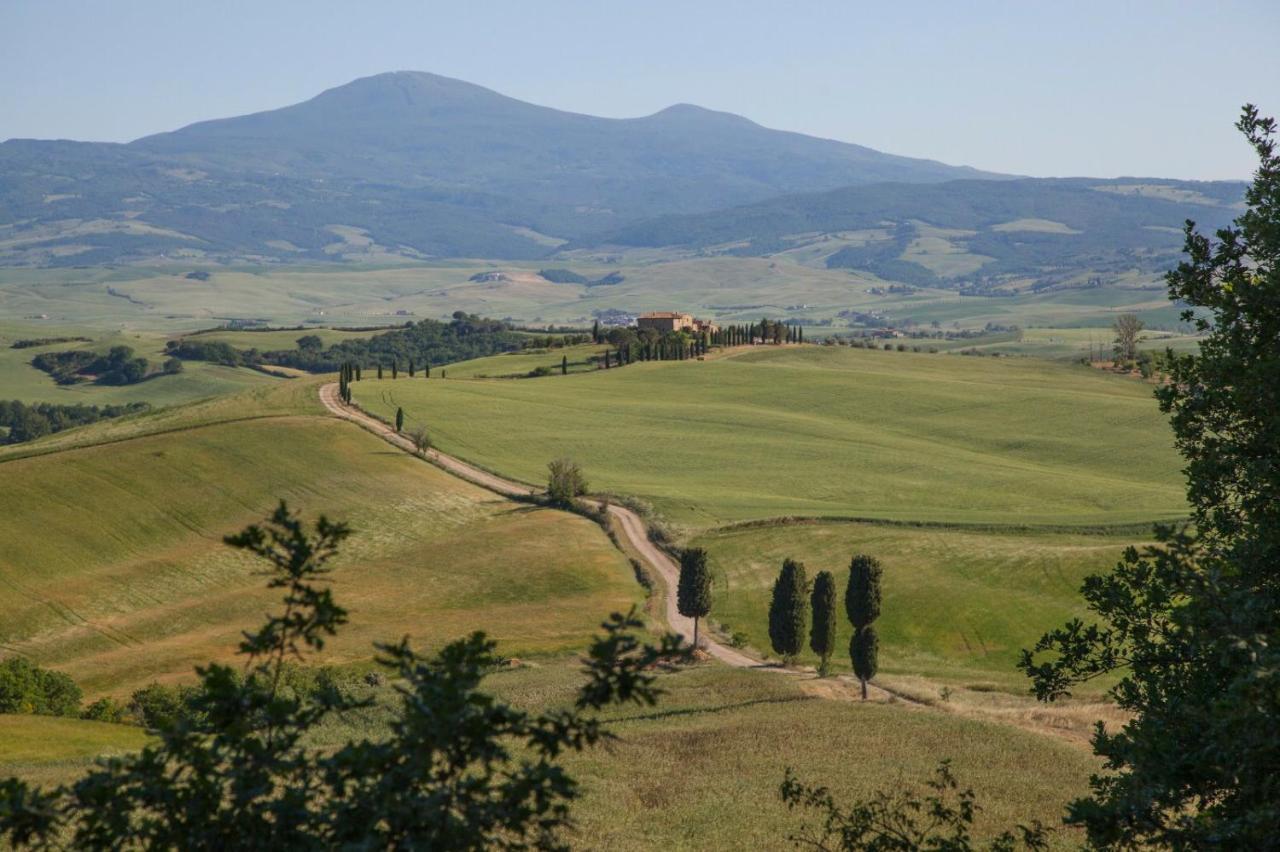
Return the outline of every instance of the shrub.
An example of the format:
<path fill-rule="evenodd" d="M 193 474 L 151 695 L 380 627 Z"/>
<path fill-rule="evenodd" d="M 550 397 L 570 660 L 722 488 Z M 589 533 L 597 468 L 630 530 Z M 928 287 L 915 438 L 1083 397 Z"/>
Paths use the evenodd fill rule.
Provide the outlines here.
<path fill-rule="evenodd" d="M 549 475 L 547 493 L 548 500 L 554 505 L 565 507 L 572 507 L 577 497 L 587 494 L 588 486 L 579 464 L 567 458 L 561 458 L 548 463 Z"/>
<path fill-rule="evenodd" d="M 0 713 L 20 713 L 56 716 L 74 716 L 79 714 L 82 692 L 70 677 L 62 673 L 42 668 L 21 657 L 12 657 L 0 663 Z"/>

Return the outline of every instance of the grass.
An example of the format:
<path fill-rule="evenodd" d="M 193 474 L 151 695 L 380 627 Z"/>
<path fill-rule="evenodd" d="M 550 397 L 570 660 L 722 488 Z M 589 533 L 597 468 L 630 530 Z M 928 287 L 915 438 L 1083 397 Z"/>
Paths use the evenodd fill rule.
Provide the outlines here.
<path fill-rule="evenodd" d="M 15 775 L 40 785 L 54 785 L 71 781 L 83 774 L 99 758 L 123 755 L 142 748 L 148 736 L 139 727 L 66 718 L 20 715 L 0 715 L 0 779 Z"/>
<path fill-rule="evenodd" d="M 577 516 L 506 501 L 416 460 L 346 422 L 288 412 L 301 404 L 290 396 L 273 401 L 270 394 L 252 419 L 217 419 L 231 413 L 250 414 L 255 397 L 221 401 L 161 415 L 77 431 L 86 445 L 0 462 L 0 611 L 5 612 L 0 645 L 70 674 L 89 695 L 122 695 L 154 679 L 181 678 L 196 664 L 232 655 L 242 630 L 257 623 L 279 595 L 264 590 L 260 566 L 221 544 L 221 537 L 265 516 L 281 497 L 311 518 L 321 513 L 349 521 L 356 532 L 335 567 L 334 593 L 351 612 L 352 625 L 331 647 L 335 662 L 357 662 L 372 657 L 371 642 L 408 636 L 427 648 L 480 628 L 492 633 L 503 653 L 515 656 L 558 654 L 581 647 L 602 616 L 641 598 L 630 567 L 595 524 Z"/>
<path fill-rule="evenodd" d="M 1181 517 L 1185 512 L 1178 462 L 1167 426 L 1146 385 L 1073 365 L 819 347 L 763 348 L 704 362 L 648 363 L 584 375 L 531 381 L 363 381 L 352 385 L 357 402 L 387 419 L 403 406 L 410 425 L 425 424 L 439 448 L 529 482 L 542 482 L 547 461 L 566 454 L 582 464 L 593 489 L 629 494 L 651 502 L 669 519 L 698 528 L 731 521 L 792 515 L 850 517 L 957 524 L 1099 525 Z"/>
<path fill-rule="evenodd" d="M 1074 617 L 1087 617 L 1079 591 L 1085 575 L 1110 570 L 1126 546 L 1142 542 L 1133 536 L 947 529 L 852 523 L 820 523 L 717 530 L 700 536 L 691 543 L 708 549 L 715 580 L 712 617 L 726 633 L 745 633 L 752 647 L 771 654 L 766 616 L 772 587 L 784 558 L 791 557 L 805 563 L 810 581 L 823 569 L 835 574 L 839 600 L 843 601 L 850 557 L 861 552 L 878 557 L 884 566 L 884 612 L 876 624 L 881 644 L 880 672 L 889 675 L 918 675 L 951 685 L 989 684 L 1003 690 L 1025 694 L 1029 681 L 1014 668 L 1020 649 L 1031 647 L 1043 632 Z M 842 608 L 839 612 L 834 670 L 849 671 L 850 629 Z M 801 663 L 817 664 L 807 645 Z"/>
<path fill-rule="evenodd" d="M 16 399 L 27 403 L 40 402 L 101 405 L 144 401 L 156 406 L 174 405 L 276 383 L 280 381 L 257 371 L 192 361 L 184 362 L 183 372 L 176 375 L 163 375 L 132 385 L 113 387 L 86 383 L 59 387 L 47 373 L 34 368 L 30 362 L 40 353 L 84 349 L 103 352 L 115 345 L 127 345 L 158 368 L 166 358 L 163 335 L 144 332 L 102 332 L 86 326 L 34 326 L 24 323 L 0 323 L 0 399 Z M 11 344 L 19 338 L 90 336 L 92 343 L 74 342 L 12 350 Z"/>
<path fill-rule="evenodd" d="M 449 378 L 514 378 L 523 377 L 539 367 L 549 368 L 558 376 L 561 371 L 562 359 L 568 358 L 568 373 L 590 372 L 599 369 L 597 363 L 587 359 L 598 356 L 611 346 L 588 344 L 555 349 L 531 349 L 479 358 L 444 366 Z"/>

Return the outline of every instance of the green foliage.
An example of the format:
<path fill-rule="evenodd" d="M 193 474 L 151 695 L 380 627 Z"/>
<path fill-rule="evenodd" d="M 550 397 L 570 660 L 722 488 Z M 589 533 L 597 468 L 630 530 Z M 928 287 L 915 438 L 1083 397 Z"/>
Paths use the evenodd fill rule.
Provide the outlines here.
<path fill-rule="evenodd" d="M 883 569 L 880 563 L 876 558 L 860 553 L 852 558 L 850 564 L 850 573 L 845 598 L 846 614 L 851 624 L 856 628 L 867 626 L 879 618 L 882 594 L 881 590 Z"/>
<path fill-rule="evenodd" d="M 189 687 L 153 683 L 134 691 L 130 698 L 129 711 L 145 728 L 157 731 L 171 728 L 180 720 L 190 721 L 194 714 L 193 708 L 195 692 Z"/>
<path fill-rule="evenodd" d="M 21 657 L 13 656 L 0 662 L 0 713 L 21 713 L 58 716 L 74 716 L 79 714 L 82 692 L 69 676 L 62 673 L 42 668 Z"/>
<path fill-rule="evenodd" d="M 1001 852 L 1048 849 L 1046 829 L 1038 823 L 1005 831 L 981 845 L 971 837 L 974 820 L 979 810 L 972 789 L 960 790 L 948 761 L 943 761 L 936 771 L 935 777 L 925 782 L 926 793 L 899 784 L 847 807 L 840 807 L 827 787 L 803 784 L 789 768 L 780 789 L 781 798 L 789 809 L 815 812 L 821 822 L 816 828 L 804 827 L 790 838 L 796 846 L 832 852 L 969 852 L 980 849 Z"/>
<path fill-rule="evenodd" d="M 410 433 L 410 437 L 417 452 L 421 455 L 425 456 L 431 447 L 431 440 L 428 430 L 424 427 L 419 427 Z"/>
<path fill-rule="evenodd" d="M 1143 322 L 1135 314 L 1122 314 L 1113 321 L 1114 343 L 1113 350 L 1116 361 L 1125 363 L 1133 361 L 1137 356 L 1138 336 L 1144 326 Z"/>
<path fill-rule="evenodd" d="M 20 443 L 49 434 L 107 419 L 146 411 L 151 408 L 148 403 L 139 402 L 117 405 L 96 406 L 80 404 L 70 405 L 39 403 L 28 405 L 16 400 L 0 402 L 0 426 L 7 427 L 8 431 L 0 443 Z"/>
<path fill-rule="evenodd" d="M 129 346 L 114 346 L 105 355 L 83 350 L 39 354 L 30 362 L 33 366 L 50 374 L 59 385 L 74 384 L 93 379 L 97 384 L 114 386 L 136 384 L 151 376 L 150 363 L 144 358 L 135 357 L 134 351 Z"/>
<path fill-rule="evenodd" d="M 1280 188 L 1280 159 L 1274 147 L 1275 123 L 1247 105 L 1238 126 L 1260 157 L 1244 214 L 1213 241 L 1186 224 L 1186 259 L 1167 277 L 1171 297 L 1189 305 L 1185 316 L 1207 334 L 1197 356 L 1168 354 L 1169 381 L 1155 390 L 1163 410 L 1170 414 L 1177 447 L 1184 457 L 1195 533 L 1159 527 L 1160 547 L 1130 551 L 1111 574 L 1088 577 L 1082 592 L 1098 623 L 1075 620 L 1044 636 L 1021 662 L 1039 697 L 1052 701 L 1084 681 L 1117 672 L 1122 676 L 1109 693 L 1134 718 L 1120 730 L 1096 730 L 1093 746 L 1108 768 L 1091 780 L 1093 795 L 1072 804 L 1067 821 L 1085 827 L 1091 844 L 1119 848 L 1272 848 L 1280 828 L 1275 766 L 1280 765 L 1280 522 Z"/>
<path fill-rule="evenodd" d="M 860 680 L 862 689 L 862 698 L 866 700 L 866 687 L 868 682 L 874 678 L 878 670 L 878 658 L 879 646 L 878 635 L 873 624 L 855 629 L 851 638 L 849 651 L 853 671 L 856 677 Z"/>
<path fill-rule="evenodd" d="M 712 586 L 706 551 L 700 548 L 687 548 L 681 553 L 679 574 L 677 588 L 677 607 L 680 614 L 694 619 L 695 629 L 694 648 L 698 646 L 698 629 L 699 619 L 710 613 L 712 602 L 711 590 Z"/>
<path fill-rule="evenodd" d="M 562 507 L 571 507 L 578 497 L 587 494 L 588 486 L 582 470 L 578 463 L 570 459 L 560 458 L 548 463 L 548 478 L 547 497 L 551 504 Z"/>
<path fill-rule="evenodd" d="M 81 718 L 88 720 L 119 724 L 124 721 L 128 714 L 128 709 L 112 698 L 106 697 L 97 700 L 88 705 L 81 713 Z"/>
<path fill-rule="evenodd" d="M 790 662 L 803 650 L 807 623 L 809 586 L 804 565 L 788 557 L 783 563 L 780 573 L 774 585 L 769 612 L 769 635 L 774 652 L 783 657 L 784 661 Z"/>
<path fill-rule="evenodd" d="M 405 418 L 403 408 L 397 406 L 395 417 L 395 429 L 397 433 L 402 432 Z M 393 379 L 394 377 L 394 366 L 393 368 Z"/>
<path fill-rule="evenodd" d="M 818 670 L 820 675 L 826 677 L 829 673 L 829 660 L 835 649 L 837 621 L 836 616 L 836 583 L 834 575 L 828 571 L 820 571 L 815 578 L 811 598 L 812 620 L 809 643 L 811 649 L 819 658 Z"/>
<path fill-rule="evenodd" d="M 532 715 L 479 691 L 483 676 L 498 665 L 494 643 L 479 633 L 448 645 L 431 658 L 418 655 L 405 641 L 377 646 L 403 697 L 386 738 L 350 742 L 335 750 L 310 747 L 306 739 L 326 717 L 365 706 L 334 689 L 290 690 L 286 662 L 318 652 L 347 618 L 323 583 L 347 527 L 321 518 L 311 531 L 281 503 L 265 527 L 254 525 L 225 541 L 260 557 L 272 567 L 268 587 L 284 590 L 283 609 L 241 642 L 247 676 L 225 665 L 202 666 L 190 703 L 195 713 L 158 729 L 158 741 L 135 755 L 107 760 L 73 785 L 42 794 L 14 778 L 0 784 L 0 840 L 17 847 L 45 846 L 65 837 L 73 848 L 338 848 L 559 849 L 578 785 L 559 763 L 563 756 L 610 738 L 597 712 L 617 704 L 653 705 L 658 698 L 657 670 L 687 657 L 677 637 L 666 635 L 658 646 L 642 644 L 633 633 L 643 625 L 634 615 L 613 614 L 586 654 L 583 684 L 571 708 Z"/>

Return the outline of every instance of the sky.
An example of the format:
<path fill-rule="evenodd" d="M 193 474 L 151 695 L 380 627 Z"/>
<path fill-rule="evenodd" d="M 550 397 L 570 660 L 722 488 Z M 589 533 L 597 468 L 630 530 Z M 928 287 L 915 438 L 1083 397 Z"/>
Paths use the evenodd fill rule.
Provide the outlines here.
<path fill-rule="evenodd" d="M 614 117 L 641 117 L 680 101 L 741 114 L 763 125 L 866 145 L 886 152 L 1033 176 L 1158 176 L 1191 179 L 1247 179 L 1254 155 L 1232 126 L 1243 103 L 1254 102 L 1267 114 L 1280 115 L 1280 0 L 1003 2 L 771 2 L 707 0 L 456 2 L 239 0 L 0 0 L 0 140 L 21 137 L 123 142 L 197 121 L 282 107 L 362 76 L 396 70 L 430 71 L 480 84 L 517 98 L 565 110 Z"/>

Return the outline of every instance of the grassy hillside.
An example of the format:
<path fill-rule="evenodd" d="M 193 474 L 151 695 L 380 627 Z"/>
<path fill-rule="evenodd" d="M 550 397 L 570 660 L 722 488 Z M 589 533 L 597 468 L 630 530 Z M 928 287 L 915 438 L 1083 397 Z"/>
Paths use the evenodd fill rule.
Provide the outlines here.
<path fill-rule="evenodd" d="M 348 423 L 304 414 L 316 404 L 292 381 L 273 394 L 229 399 L 54 436 L 53 451 L 23 458 L 14 452 L 0 466 L 0 609 L 6 613 L 0 636 L 3 647 L 69 673 L 91 694 L 124 693 L 153 679 L 173 677 L 204 661 L 232 654 L 242 629 L 255 623 L 276 596 L 263 590 L 259 567 L 223 546 L 220 537 L 264 516 L 281 496 L 310 517 L 322 512 L 349 521 L 357 532 L 333 576 L 336 592 L 351 610 L 353 626 L 332 646 L 335 661 L 359 661 L 372 656 L 371 641 L 409 635 L 427 647 L 478 628 L 492 632 L 505 653 L 520 657 L 576 650 L 604 613 L 629 606 L 640 595 L 630 567 L 595 525 L 579 517 L 502 500 L 401 453 Z M 64 449 L 97 439 L 109 442 Z M 23 449 L 39 452 L 43 440 Z"/>
<path fill-rule="evenodd" d="M 1078 590 L 1085 575 L 1112 569 L 1126 545 L 1142 543 L 1143 536 L 983 531 L 865 524 L 824 523 L 717 530 L 698 537 L 692 544 L 708 548 L 715 579 L 712 616 L 727 634 L 742 633 L 760 653 L 771 654 L 767 625 L 769 599 L 783 559 L 791 557 L 805 563 L 810 581 L 823 569 L 834 572 L 841 601 L 847 581 L 849 560 L 856 553 L 874 554 L 884 565 L 884 609 L 876 625 L 882 648 L 880 666 L 883 673 L 919 675 L 959 685 L 988 683 L 1016 693 L 1026 693 L 1028 680 L 1014 668 L 1020 649 L 1030 647 L 1045 630 L 1086 613 Z M 841 609 L 833 667 L 848 672 L 850 628 Z M 807 647 L 802 662 L 817 664 Z"/>
<path fill-rule="evenodd" d="M 182 374 L 157 376 L 132 385 L 108 386 L 86 383 L 59 386 L 49 374 L 31 366 L 32 359 L 42 353 L 84 349 L 102 353 L 114 346 L 128 346 L 158 369 L 165 359 L 163 335 L 143 332 L 102 332 L 101 328 L 81 325 L 52 325 L 10 321 L 0 323 L 0 399 L 16 399 L 27 403 L 46 402 L 70 405 L 79 404 L 102 405 L 144 401 L 156 406 L 177 404 L 274 383 L 278 380 L 259 372 L 199 362 L 186 362 Z M 12 343 L 18 340 L 79 336 L 90 338 L 90 342 L 76 341 L 13 350 Z"/>
<path fill-rule="evenodd" d="M 0 715 L 0 779 L 15 775 L 40 784 L 55 785 L 72 780 L 91 767 L 96 759 L 123 755 L 141 748 L 147 740 L 147 734 L 139 727 L 65 718 L 18 715 Z"/>
<path fill-rule="evenodd" d="M 650 501 L 671 519 L 698 527 L 751 518 L 802 515 L 981 524 L 1103 524 L 1178 517 L 1184 513 L 1179 467 L 1166 426 L 1146 385 L 1076 367 L 1029 360 L 990 360 L 954 356 L 807 347 L 755 350 L 706 362 L 650 363 L 584 375 L 520 382 L 365 380 L 352 386 L 357 402 L 385 418 L 403 406 L 409 426 L 426 425 L 440 448 L 527 481 L 542 482 L 547 461 L 566 454 L 581 462 L 594 489 L 630 494 Z"/>

